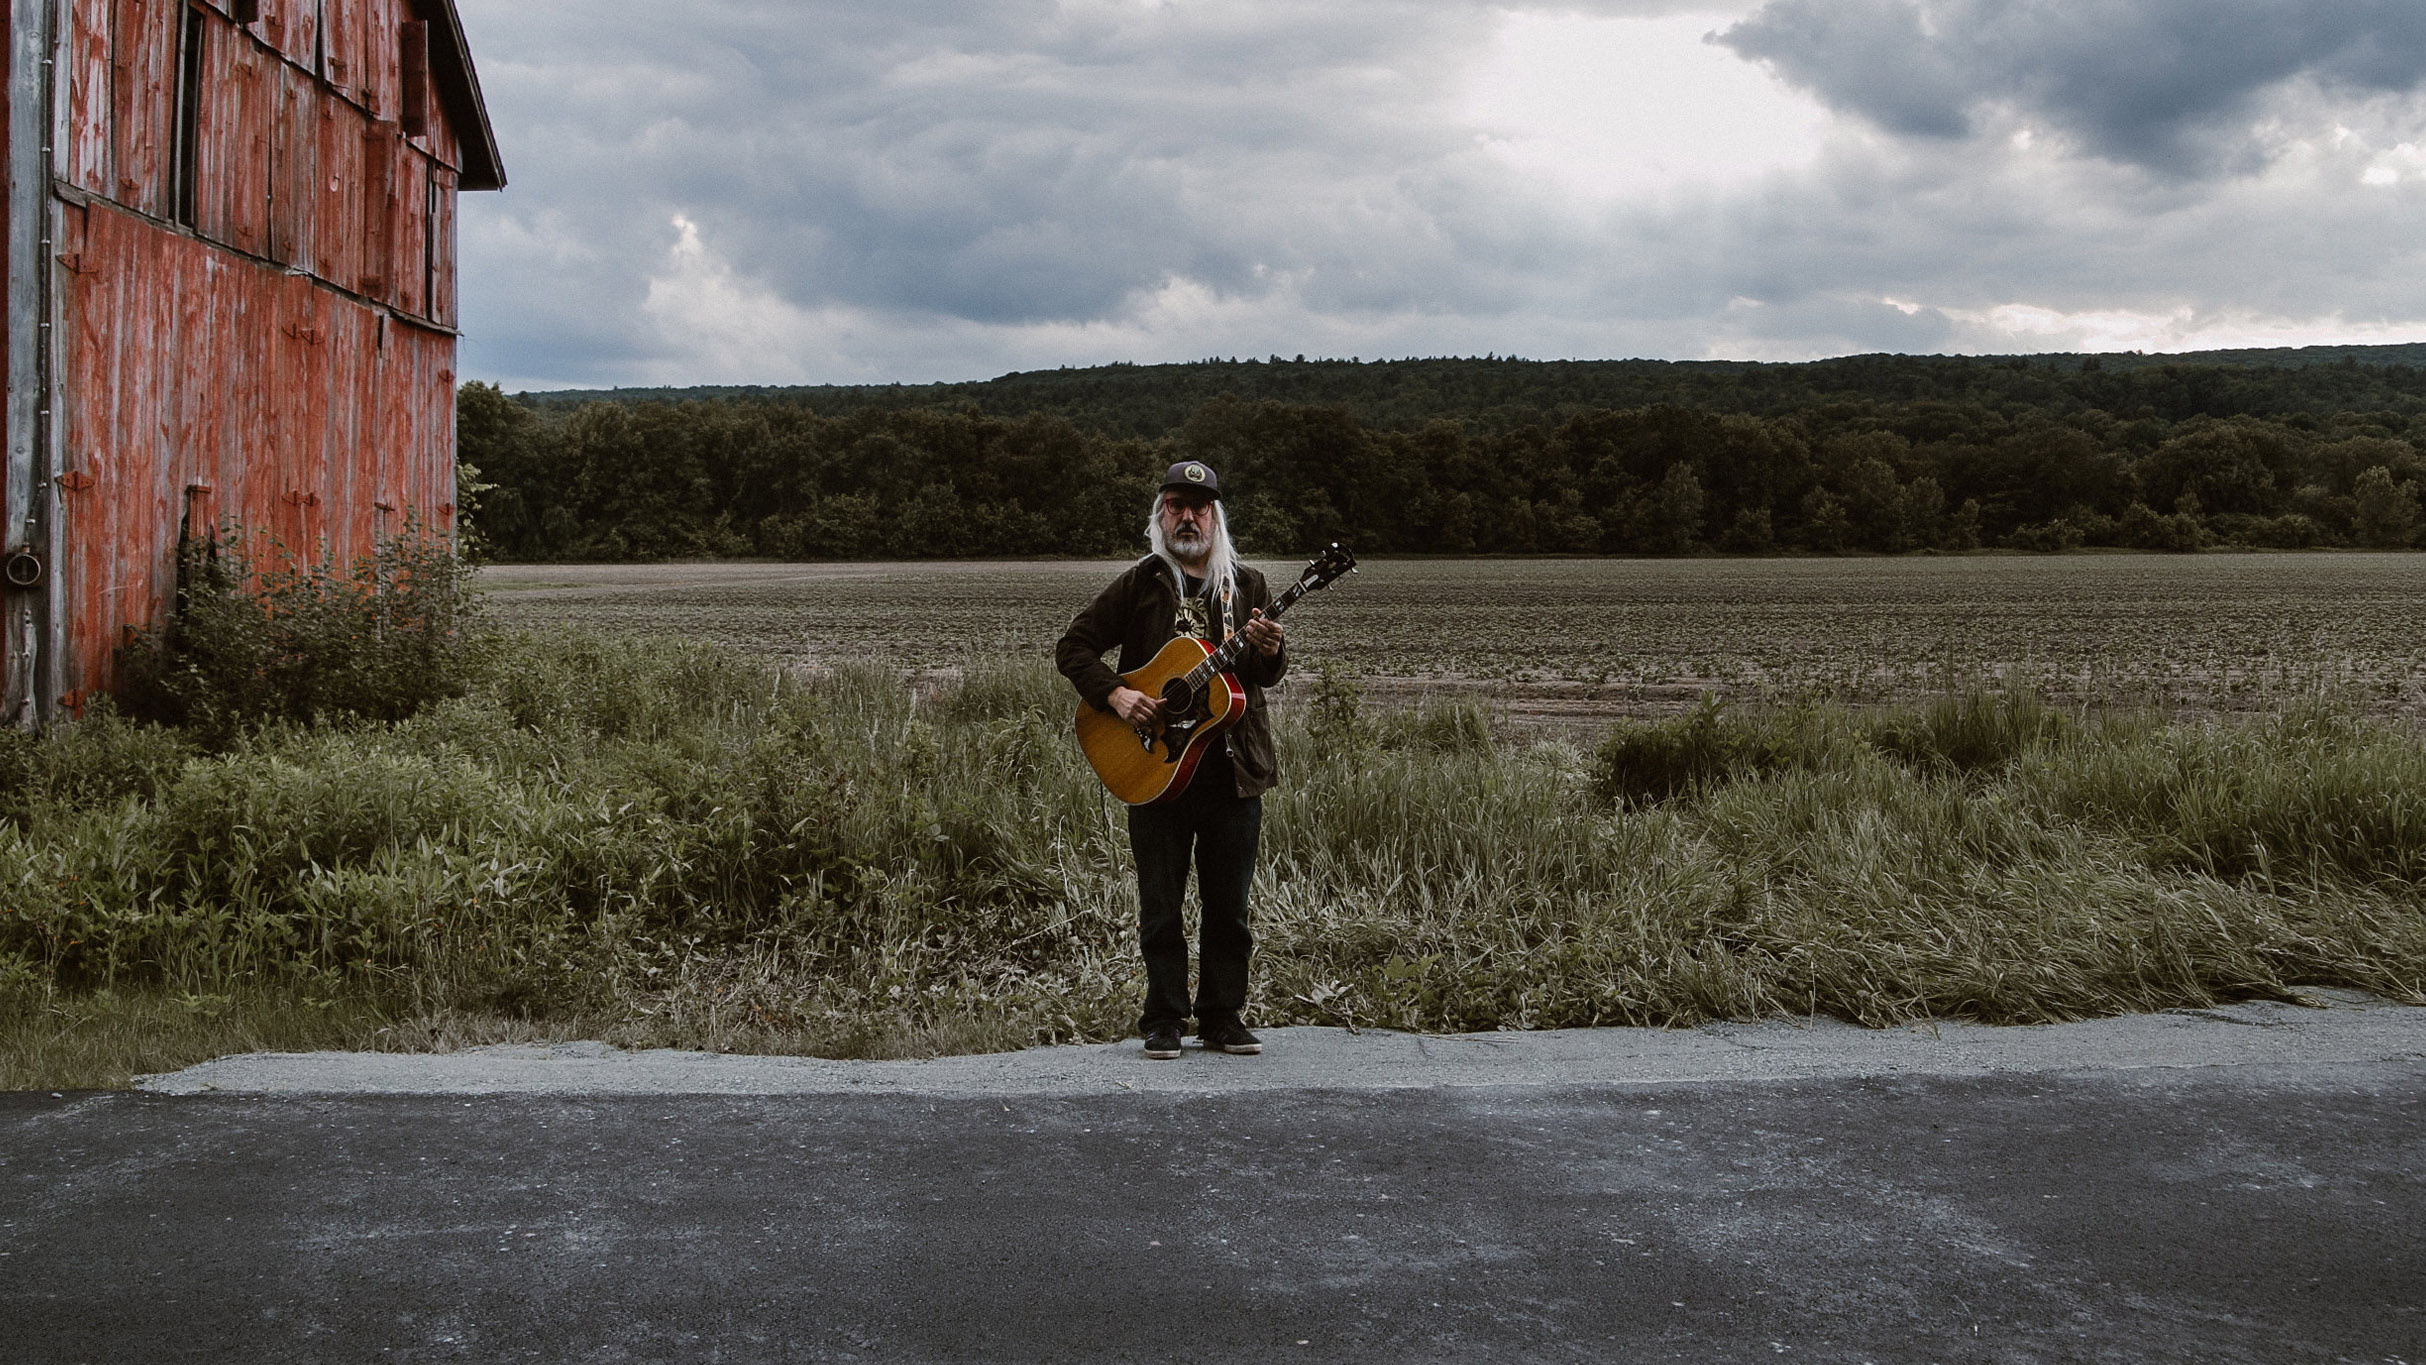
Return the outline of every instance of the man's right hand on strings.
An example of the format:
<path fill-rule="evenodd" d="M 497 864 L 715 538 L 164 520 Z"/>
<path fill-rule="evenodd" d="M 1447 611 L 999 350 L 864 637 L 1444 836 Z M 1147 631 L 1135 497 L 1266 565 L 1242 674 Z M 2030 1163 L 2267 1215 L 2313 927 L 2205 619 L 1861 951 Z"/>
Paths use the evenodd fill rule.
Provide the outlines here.
<path fill-rule="evenodd" d="M 1107 698 L 1109 708 L 1123 720 L 1136 727 L 1147 727 L 1156 723 L 1161 717 L 1161 701 L 1136 690 L 1125 687 L 1116 687 Z"/>

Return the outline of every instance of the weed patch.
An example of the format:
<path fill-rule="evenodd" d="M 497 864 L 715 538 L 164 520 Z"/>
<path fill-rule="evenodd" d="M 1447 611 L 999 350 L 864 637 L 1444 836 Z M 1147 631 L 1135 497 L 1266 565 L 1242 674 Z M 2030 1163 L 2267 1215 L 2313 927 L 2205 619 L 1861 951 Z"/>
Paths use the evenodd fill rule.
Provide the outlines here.
<path fill-rule="evenodd" d="M 119 654 L 130 710 L 195 733 L 208 742 L 222 742 L 246 726 L 266 721 L 397 720 L 467 688 L 484 641 L 469 569 L 446 542 L 413 526 L 349 565 L 310 557 L 273 541 L 258 555 L 243 529 L 230 523 L 208 538 L 187 541 L 179 548 L 175 610 L 167 628 L 138 636 Z"/>

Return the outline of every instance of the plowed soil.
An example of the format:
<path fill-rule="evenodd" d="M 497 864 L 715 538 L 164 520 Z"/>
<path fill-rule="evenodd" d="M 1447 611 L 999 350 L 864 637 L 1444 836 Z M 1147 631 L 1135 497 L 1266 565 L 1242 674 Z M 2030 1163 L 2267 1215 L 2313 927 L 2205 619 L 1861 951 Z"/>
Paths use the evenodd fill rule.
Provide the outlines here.
<path fill-rule="evenodd" d="M 2426 593 L 2426 553 L 2319 553 L 1716 560 L 1382 560 L 1303 603 L 1287 620 L 1300 674 L 1326 662 L 1354 673 L 1375 699 L 1404 704 L 1427 696 L 1484 695 L 1516 726 L 1587 729 L 1613 716 L 1673 713 L 1708 691 L 1735 702 L 1819 699 L 1882 703 L 1975 684 L 2036 686 L 2058 701 L 2153 705 L 2186 710 L 2263 710 L 2320 693 L 2374 714 L 2426 714 L 2426 651 L 2417 628 Z M 1116 562 L 966 562 L 492 567 L 483 574 L 503 622 L 701 636 L 805 670 L 869 660 L 935 680 L 984 655 L 1047 654 L 1071 615 L 1122 566 Z M 1296 563 L 1259 562 L 1277 587 L 1295 576 Z"/>

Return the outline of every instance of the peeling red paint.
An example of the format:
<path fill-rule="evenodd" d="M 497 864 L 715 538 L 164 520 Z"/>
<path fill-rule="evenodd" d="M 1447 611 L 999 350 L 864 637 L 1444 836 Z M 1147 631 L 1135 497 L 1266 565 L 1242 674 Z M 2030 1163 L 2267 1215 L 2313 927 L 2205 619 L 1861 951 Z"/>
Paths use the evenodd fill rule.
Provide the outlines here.
<path fill-rule="evenodd" d="M 179 93 L 186 0 L 63 0 L 62 144 L 54 154 L 56 338 L 59 560 L 52 607 L 67 624 L 59 701 L 111 685 L 113 648 L 168 609 L 179 536 L 232 522 L 294 554 L 352 558 L 415 515 L 439 530 L 453 525 L 454 218 L 465 145 L 460 92 L 450 105 L 424 58 L 413 70 L 420 93 L 406 100 L 407 23 L 426 54 L 433 27 L 458 35 L 450 10 L 408 0 L 261 0 L 254 23 L 239 25 L 228 0 L 207 0 L 194 110 L 192 222 L 178 222 Z M 409 105 L 424 115 L 419 136 L 399 122 Z M 23 345 L 27 319 L 10 317 L 9 342 Z M 458 93 L 466 64 L 451 51 Z M 481 172 L 496 184 L 493 149 Z"/>

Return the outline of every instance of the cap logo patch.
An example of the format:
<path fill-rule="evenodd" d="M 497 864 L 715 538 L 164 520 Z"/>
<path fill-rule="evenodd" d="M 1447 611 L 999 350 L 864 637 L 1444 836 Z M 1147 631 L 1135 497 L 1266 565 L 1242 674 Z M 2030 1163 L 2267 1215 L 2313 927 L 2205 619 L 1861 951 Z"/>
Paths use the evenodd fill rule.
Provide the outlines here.
<path fill-rule="evenodd" d="M 1184 477 L 1194 483 L 1202 484 L 1207 479 L 1207 470 L 1202 464 L 1190 463 L 1183 471 Z"/>

